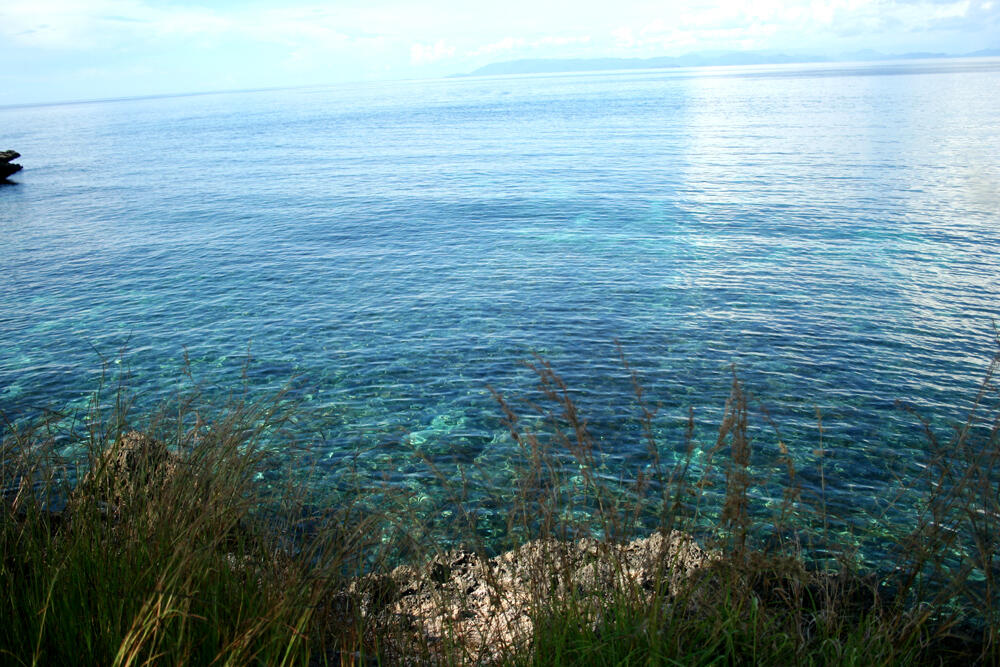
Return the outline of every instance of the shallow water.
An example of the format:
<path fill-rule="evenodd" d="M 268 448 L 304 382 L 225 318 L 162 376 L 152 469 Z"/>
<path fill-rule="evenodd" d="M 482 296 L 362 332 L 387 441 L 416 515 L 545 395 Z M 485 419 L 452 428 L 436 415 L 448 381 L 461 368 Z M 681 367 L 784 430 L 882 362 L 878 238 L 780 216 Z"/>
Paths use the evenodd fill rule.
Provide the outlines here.
<path fill-rule="evenodd" d="M 487 386 L 511 395 L 530 395 L 535 377 L 518 362 L 542 354 L 571 386 L 608 461 L 608 476 L 630 478 L 650 463 L 628 374 L 618 362 L 616 339 L 659 412 L 653 425 L 661 452 L 672 461 L 683 448 L 684 417 L 694 407 L 700 445 L 714 443 L 733 368 L 774 419 L 802 470 L 814 469 L 820 444 L 826 449 L 825 487 L 832 503 L 886 497 L 895 463 L 918 462 L 927 445 L 917 420 L 894 403 L 912 404 L 942 432 L 968 408 L 994 349 L 991 319 L 1000 313 L 1000 133 L 1000 59 L 831 66 L 781 66 L 443 80 L 174 97 L 0 109 L 1 143 L 22 152 L 25 170 L 0 191 L 0 408 L 11 420 L 26 419 L 45 406 L 84 410 L 105 356 L 113 359 L 124 346 L 141 408 L 169 397 L 181 386 L 185 351 L 197 379 L 220 396 L 238 386 L 248 349 L 250 393 L 262 396 L 288 384 L 299 405 L 298 436 L 316 447 L 331 473 L 352 459 L 361 469 L 421 495 L 430 476 L 411 456 L 417 449 L 448 465 L 503 466 L 514 450 Z M 762 426 L 754 443 L 765 462 L 776 457 L 776 436 Z"/>

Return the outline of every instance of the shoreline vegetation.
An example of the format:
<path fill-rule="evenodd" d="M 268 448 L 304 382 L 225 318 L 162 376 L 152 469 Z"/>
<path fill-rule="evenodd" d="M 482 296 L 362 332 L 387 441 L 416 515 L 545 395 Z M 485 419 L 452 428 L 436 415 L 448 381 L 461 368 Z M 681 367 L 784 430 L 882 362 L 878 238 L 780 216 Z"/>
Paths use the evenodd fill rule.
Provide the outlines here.
<path fill-rule="evenodd" d="M 1000 664 L 1000 494 L 1000 405 L 996 389 L 1000 352 L 993 358 L 970 415 L 944 440 L 916 413 L 913 425 L 925 433 L 928 455 L 922 478 L 898 481 L 924 496 L 913 525 L 886 533 L 884 564 L 875 568 L 859 559 L 851 535 L 829 529 L 840 521 L 820 498 L 808 498 L 776 424 L 771 443 L 750 435 L 755 414 L 745 389 L 735 376 L 715 442 L 694 442 L 690 428 L 680 464 L 663 465 L 652 429 L 647 429 L 651 468 L 625 487 L 601 473 L 600 454 L 563 381 L 541 358 L 530 364 L 545 402 L 531 405 L 542 420 L 525 420 L 523 403 L 493 392 L 518 451 L 513 488 L 497 504 L 507 522 L 501 546 L 485 539 L 468 492 L 475 470 L 453 479 L 427 459 L 427 474 L 451 490 L 450 508 L 436 517 L 457 540 L 440 541 L 404 491 L 346 473 L 336 488 L 312 489 L 305 481 L 314 462 L 308 447 L 286 441 L 280 458 L 269 444 L 294 416 L 294 407 L 280 396 L 262 403 L 238 397 L 212 410 L 196 389 L 150 415 L 133 415 L 126 376 L 95 394 L 89 414 L 68 437 L 44 420 L 29 427 L 6 423 L 0 445 L 0 591 L 0 664 L 189 665 L 546 665 L 691 664 L 833 665 Z M 760 480 L 752 463 L 763 446 L 778 450 L 784 470 L 781 480 Z M 654 415 L 636 378 L 636 401 L 648 426 Z M 758 491 L 765 483 L 782 491 L 764 508 Z M 64 455 L 67 438 L 86 447 L 77 460 Z M 696 452 L 710 463 L 696 475 L 690 463 Z M 706 493 L 714 481 L 723 492 Z"/>

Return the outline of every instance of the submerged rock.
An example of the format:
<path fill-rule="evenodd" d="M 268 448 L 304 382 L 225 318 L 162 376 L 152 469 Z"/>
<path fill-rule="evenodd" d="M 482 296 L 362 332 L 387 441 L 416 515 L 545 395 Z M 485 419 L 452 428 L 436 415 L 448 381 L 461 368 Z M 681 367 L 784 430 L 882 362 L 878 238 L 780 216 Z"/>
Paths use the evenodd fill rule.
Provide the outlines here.
<path fill-rule="evenodd" d="M 23 165 L 13 163 L 11 161 L 21 156 L 18 152 L 11 150 L 0 151 L 0 180 L 5 179 L 11 175 L 21 170 Z"/>

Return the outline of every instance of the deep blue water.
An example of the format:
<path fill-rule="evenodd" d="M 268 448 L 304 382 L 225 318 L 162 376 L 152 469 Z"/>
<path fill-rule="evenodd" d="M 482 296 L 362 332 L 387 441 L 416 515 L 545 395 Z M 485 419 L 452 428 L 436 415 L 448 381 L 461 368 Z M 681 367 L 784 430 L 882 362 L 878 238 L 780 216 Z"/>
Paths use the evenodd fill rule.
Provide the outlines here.
<path fill-rule="evenodd" d="M 518 361 L 544 355 L 573 389 L 616 475 L 628 477 L 649 464 L 628 375 L 617 361 L 616 339 L 654 402 L 663 403 L 653 427 L 667 458 L 681 450 L 684 416 L 694 407 L 700 442 L 710 446 L 730 386 L 732 367 L 772 415 L 803 470 L 817 461 L 817 409 L 822 415 L 831 501 L 884 497 L 892 484 L 891 463 L 918 459 L 927 445 L 915 419 L 894 402 L 911 404 L 943 431 L 966 410 L 994 350 L 992 319 L 1000 314 L 1000 59 L 831 66 L 785 66 L 446 80 L 0 108 L 0 147 L 20 150 L 25 168 L 0 194 L 0 410 L 17 421 L 44 407 L 83 410 L 96 384 L 101 354 L 113 358 L 125 345 L 141 407 L 170 397 L 181 384 L 185 350 L 209 394 L 238 387 L 248 348 L 250 391 L 261 396 L 293 381 L 291 396 L 300 402 L 299 436 L 317 448 L 331 471 L 353 456 L 363 469 L 420 493 L 429 477 L 410 456 L 417 448 L 445 463 L 502 465 L 513 449 L 487 385 L 513 396 L 531 392 L 534 377 Z M 756 443 L 765 456 L 777 446 L 764 428 Z"/>

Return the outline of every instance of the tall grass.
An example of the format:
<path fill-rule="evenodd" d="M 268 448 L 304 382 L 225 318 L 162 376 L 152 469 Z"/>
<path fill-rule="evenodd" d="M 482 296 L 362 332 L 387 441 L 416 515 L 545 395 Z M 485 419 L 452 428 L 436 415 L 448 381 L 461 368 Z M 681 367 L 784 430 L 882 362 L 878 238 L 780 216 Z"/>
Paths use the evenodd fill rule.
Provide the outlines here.
<path fill-rule="evenodd" d="M 921 416 L 910 410 L 926 435 L 928 459 L 921 475 L 899 483 L 923 493 L 914 520 L 894 526 L 888 511 L 878 517 L 895 538 L 885 564 L 865 564 L 856 557 L 856 535 L 828 530 L 843 518 L 829 514 L 823 495 L 806 501 L 790 452 L 765 411 L 760 418 L 773 427 L 774 440 L 754 443 L 750 428 L 750 397 L 735 376 L 715 443 L 700 449 L 708 463 L 697 480 L 689 473 L 695 444 L 689 427 L 684 459 L 667 470 L 656 459 L 656 442 L 648 435 L 654 467 L 651 476 L 635 475 L 631 494 L 621 501 L 621 484 L 610 484 L 593 474 L 601 461 L 565 385 L 543 360 L 533 365 L 550 406 L 546 411 L 556 438 L 585 472 L 591 505 L 604 522 L 599 532 L 613 540 L 637 532 L 651 509 L 658 510 L 659 530 L 686 529 L 722 556 L 674 595 L 651 595 L 638 584 L 620 586 L 598 607 L 571 595 L 546 601 L 541 607 L 532 646 L 512 661 L 523 664 L 715 664 L 719 662 L 765 664 L 902 664 L 1000 663 L 998 636 L 997 546 L 1000 539 L 1000 403 L 995 382 L 1000 356 L 995 355 L 966 420 L 943 442 Z M 755 507 L 754 486 L 765 483 L 750 472 L 755 447 L 777 448 L 786 471 L 781 501 L 776 508 Z M 536 452 L 542 440 L 533 432 L 519 427 L 517 411 L 500 399 L 512 432 L 532 461 L 552 461 Z M 718 507 L 706 508 L 704 489 L 713 471 L 724 480 L 724 493 Z M 566 499 L 554 499 L 548 505 L 536 506 L 553 518 Z M 647 424 L 652 416 L 636 384 L 637 400 Z M 823 453 L 821 416 L 817 416 L 818 452 Z M 707 510 L 716 521 L 708 529 L 700 519 Z M 822 455 L 815 476 L 825 485 Z M 528 476 L 537 479 L 537 463 Z"/>
<path fill-rule="evenodd" d="M 656 414 L 634 373 L 636 404 L 650 465 L 638 473 L 613 470 L 559 375 L 542 358 L 531 362 L 540 394 L 531 402 L 493 392 L 517 451 L 505 488 L 490 487 L 491 472 L 469 467 L 451 475 L 426 458 L 428 481 L 446 489 L 450 523 L 430 522 L 401 491 L 345 470 L 334 491 L 320 496 L 306 484 L 312 454 L 284 427 L 296 409 L 283 395 L 261 403 L 241 394 L 212 409 L 196 388 L 153 414 L 134 415 L 126 375 L 95 397 L 89 416 L 68 435 L 44 420 L 28 428 L 7 423 L 0 446 L 0 591 L 0 664 L 190 665 L 453 664 L 944 664 L 958 661 L 998 664 L 998 582 L 1000 414 L 995 385 L 996 357 L 967 420 L 943 440 L 915 413 L 914 424 L 925 431 L 929 455 L 921 476 L 901 482 L 924 493 L 917 521 L 895 527 L 887 569 L 856 559 L 856 540 L 844 539 L 820 494 L 810 499 L 779 430 L 735 376 L 715 439 L 698 443 L 691 414 L 676 464 L 664 463 L 653 425 Z M 638 573 L 624 555 L 629 540 L 651 534 L 694 536 L 712 555 L 696 568 L 684 569 L 664 550 Z M 469 563 L 486 593 L 477 601 L 447 563 Z M 535 539 L 536 551 L 516 551 L 513 580 L 490 557 Z M 778 479 L 761 480 L 754 464 L 762 449 L 781 467 Z M 418 592 L 435 609 L 433 632 L 410 604 Z M 469 625 L 484 610 L 507 629 Z M 504 537 L 500 546 L 485 534 L 499 516 Z M 64 456 L 67 440 L 81 446 L 78 460 Z M 467 557 L 446 553 L 445 544 L 462 543 Z M 763 484 L 777 503 L 760 508 Z"/>
<path fill-rule="evenodd" d="M 374 551 L 368 521 L 351 502 L 322 510 L 323 529 L 293 544 L 288 537 L 301 531 L 302 508 L 309 499 L 302 492 L 266 490 L 258 479 L 280 464 L 263 445 L 263 435 L 274 436 L 288 417 L 282 398 L 253 404 L 237 398 L 210 417 L 201 410 L 196 391 L 142 421 L 143 436 L 135 432 L 126 388 L 118 385 L 108 405 L 98 393 L 80 439 L 85 476 L 68 474 L 68 461 L 58 455 L 66 438 L 41 424 L 24 430 L 8 424 L 0 451 L 4 500 L 0 538 L 2 597 L 0 601 L 0 663 L 34 665 L 257 664 L 303 664 L 316 650 L 312 632 L 332 613 L 324 597 L 360 567 L 359 556 Z M 341 631 L 325 639 L 322 650 L 355 652 L 361 636 Z M 337 622 L 352 624 L 344 614 Z"/>

